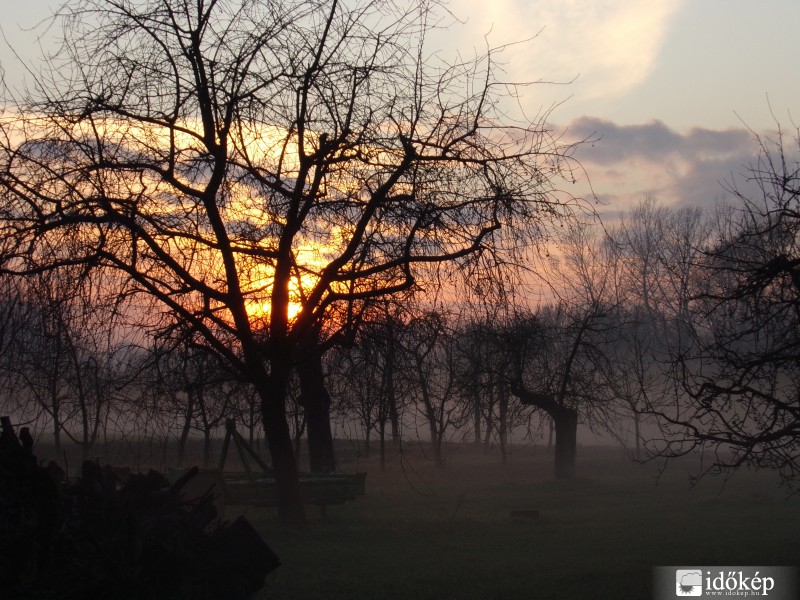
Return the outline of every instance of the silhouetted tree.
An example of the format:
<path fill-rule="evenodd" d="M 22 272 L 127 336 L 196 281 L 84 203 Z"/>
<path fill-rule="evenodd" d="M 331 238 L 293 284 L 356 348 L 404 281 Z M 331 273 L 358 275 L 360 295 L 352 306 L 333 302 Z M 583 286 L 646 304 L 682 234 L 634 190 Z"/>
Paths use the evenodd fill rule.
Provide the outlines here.
<path fill-rule="evenodd" d="M 552 292 L 559 300 L 534 311 L 521 311 L 505 325 L 505 342 L 511 365 L 509 372 L 511 391 L 521 402 L 535 407 L 544 412 L 552 419 L 555 436 L 555 474 L 558 479 L 574 477 L 577 446 L 577 428 L 579 419 L 590 425 L 608 425 L 613 395 L 601 376 L 608 371 L 607 345 L 614 342 L 615 318 L 620 302 L 615 284 L 616 275 L 604 259 L 607 249 L 604 238 L 598 235 L 594 229 L 583 225 L 565 230 L 557 256 L 551 259 L 548 274 Z"/>
<path fill-rule="evenodd" d="M 385 431 L 385 425 L 382 429 L 380 424 L 385 411 L 385 391 L 382 384 L 383 366 L 381 362 L 381 350 L 372 337 L 368 327 L 363 327 L 356 341 L 351 347 L 338 349 L 332 353 L 332 372 L 333 388 L 339 400 L 339 410 L 358 423 L 358 428 L 364 432 L 364 457 L 369 458 L 371 450 L 371 436 L 374 431 Z"/>
<path fill-rule="evenodd" d="M 510 450 L 508 444 L 509 433 L 516 427 L 523 425 L 529 420 L 529 411 L 517 403 L 512 403 L 508 375 L 510 368 L 508 349 L 503 343 L 503 336 L 498 326 L 498 314 L 495 310 L 493 319 L 473 316 L 457 326 L 452 333 L 457 354 L 458 387 L 464 413 L 470 416 L 475 445 L 482 444 L 487 452 L 492 441 L 496 440 L 500 449 L 502 462 L 506 463 Z"/>
<path fill-rule="evenodd" d="M 236 374 L 219 361 L 218 356 L 197 343 L 193 334 L 178 327 L 172 333 L 172 339 L 161 338 L 155 341 L 151 349 L 150 380 L 147 393 L 157 405 L 157 411 L 169 429 L 173 429 L 173 424 L 178 426 L 178 463 L 183 464 L 188 440 L 192 431 L 199 431 L 203 437 L 203 465 L 209 468 L 212 464 L 212 437 L 224 424 L 226 419 L 241 411 L 243 407 L 237 401 L 246 395 L 241 382 L 237 381 Z"/>
<path fill-rule="evenodd" d="M 433 451 L 434 464 L 439 467 L 444 465 L 443 443 L 452 432 L 463 425 L 466 415 L 463 404 L 460 400 L 458 381 L 459 373 L 455 338 L 446 315 L 433 311 L 413 318 L 408 324 L 402 338 L 402 349 L 409 362 L 408 376 L 408 392 L 415 402 L 418 411 L 426 422 Z"/>
<path fill-rule="evenodd" d="M 129 368 L 132 357 L 129 345 L 135 343 L 136 335 L 130 335 L 128 344 L 121 344 L 118 335 L 120 302 L 111 306 L 101 303 L 102 298 L 76 268 L 59 271 L 40 272 L 24 280 L 14 280 L 16 290 L 9 306 L 13 310 L 6 325 L 7 357 L 4 372 L 7 378 L 5 390 L 13 399 L 12 413 L 35 424 L 42 430 L 51 429 L 56 453 L 60 456 L 63 440 L 68 439 L 81 447 L 85 458 L 89 457 L 97 441 L 108 432 L 109 422 L 119 411 L 115 404 L 133 374 Z"/>
<path fill-rule="evenodd" d="M 326 386 L 323 365 L 323 348 L 319 341 L 319 330 L 311 329 L 308 337 L 299 344 L 299 355 L 297 363 L 297 370 L 300 392 L 297 402 L 302 406 L 307 434 L 310 471 L 320 473 L 328 473 L 336 471 L 336 458 L 330 420 L 331 398 Z"/>
<path fill-rule="evenodd" d="M 648 409 L 671 401 L 674 396 L 674 379 L 669 365 L 672 349 L 682 344 L 681 335 L 690 319 L 690 294 L 697 284 L 701 251 L 708 235 L 708 226 L 702 211 L 695 207 L 672 208 L 663 205 L 654 197 L 648 196 L 626 213 L 618 223 L 608 229 L 609 271 L 615 272 L 616 295 L 621 309 L 617 314 L 616 341 L 607 345 L 608 368 L 605 379 L 620 406 L 619 422 L 624 425 L 629 417 L 633 417 L 634 455 L 641 458 L 642 419 L 647 417 Z"/>
<path fill-rule="evenodd" d="M 407 366 L 401 345 L 405 333 L 407 308 L 398 298 L 374 303 L 366 313 L 351 343 L 335 349 L 331 354 L 332 379 L 340 411 L 358 421 L 359 427 L 364 433 L 365 455 L 369 457 L 372 432 L 377 433 L 381 468 L 386 467 L 386 446 L 387 436 L 391 436 L 393 444 L 400 445 L 400 415 L 404 407 L 408 384 L 406 373 Z M 413 306 L 410 295 L 405 295 L 405 300 Z"/>
<path fill-rule="evenodd" d="M 564 305 L 539 310 L 535 313 L 518 317 L 507 326 L 506 343 L 514 361 L 510 374 L 510 390 L 522 403 L 536 408 L 545 413 L 552 419 L 555 433 L 555 476 L 561 480 L 574 477 L 577 446 L 577 428 L 581 411 L 590 412 L 595 405 L 603 401 L 606 391 L 598 385 L 598 371 L 591 363 L 600 357 L 593 353 L 592 333 L 602 315 L 602 308 L 598 304 L 580 315 L 571 314 Z"/>
<path fill-rule="evenodd" d="M 509 121 L 502 101 L 517 88 L 497 78 L 494 49 L 474 59 L 445 63 L 425 46 L 426 33 L 440 25 L 439 2 L 370 0 L 347 6 L 336 1 L 218 0 L 190 3 L 177 0 L 74 0 L 59 11 L 64 36 L 60 47 L 37 73 L 24 98 L 7 98 L 0 139 L 0 271 L 26 274 L 75 263 L 115 271 L 119 276 L 117 294 L 153 296 L 257 389 L 279 489 L 279 512 L 283 520 L 305 525 L 292 441 L 286 417 L 286 387 L 301 344 L 315 329 L 328 336 L 346 324 L 356 305 L 410 288 L 426 266 L 446 262 L 462 266 L 476 256 L 514 247 L 499 243 L 504 234 L 533 239 L 542 226 L 569 213 L 570 200 L 555 193 L 554 184 L 564 173 L 571 182 L 570 153 L 539 123 Z M 157 315 L 141 315 L 142 325 L 159 326 Z"/>
<path fill-rule="evenodd" d="M 14 392 L 15 367 L 17 342 L 26 328 L 26 311 L 21 292 L 12 277 L 0 276 L 0 383 L 0 406 L 6 415 L 16 410 L 15 403 L 19 398 L 13 398 Z"/>
<path fill-rule="evenodd" d="M 715 215 L 717 227 L 703 254 L 690 265 L 697 274 L 684 296 L 689 316 L 682 324 L 680 342 L 673 347 L 674 377 L 678 384 L 672 404 L 650 407 L 662 427 L 663 437 L 650 443 L 650 450 L 661 456 L 682 455 L 698 448 L 714 450 L 712 470 L 728 470 L 745 464 L 779 470 L 785 478 L 794 479 L 800 471 L 800 359 L 800 172 L 800 133 L 796 132 L 789 145 L 780 133 L 777 138 L 758 137 L 760 152 L 758 160 L 749 167 L 746 184 L 755 191 L 743 191 L 742 181 L 729 186 L 734 201 Z"/>

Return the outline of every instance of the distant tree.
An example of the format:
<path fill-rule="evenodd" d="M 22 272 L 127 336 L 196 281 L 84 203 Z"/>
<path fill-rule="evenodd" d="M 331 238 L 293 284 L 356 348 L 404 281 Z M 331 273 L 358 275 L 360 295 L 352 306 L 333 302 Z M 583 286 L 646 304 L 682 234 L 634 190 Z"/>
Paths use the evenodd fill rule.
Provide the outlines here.
<path fill-rule="evenodd" d="M 408 323 L 402 339 L 402 350 L 409 363 L 407 389 L 416 406 L 417 410 L 426 422 L 435 466 L 440 467 L 444 465 L 443 444 L 453 432 L 463 426 L 467 414 L 460 397 L 458 359 L 455 337 L 446 316 L 440 312 L 432 311 L 417 316 Z"/>
<path fill-rule="evenodd" d="M 460 358 L 459 373 L 459 386 L 464 399 L 469 402 L 468 411 L 471 415 L 474 444 L 487 446 L 495 424 L 494 417 L 494 407 L 496 398 L 494 387 L 497 360 L 500 356 L 493 342 L 496 338 L 496 333 L 492 325 L 475 320 L 457 328 L 455 333 L 456 343 Z"/>
<path fill-rule="evenodd" d="M 386 392 L 383 385 L 383 369 L 381 349 L 370 334 L 369 328 L 363 327 L 354 345 L 344 348 L 339 348 L 331 354 L 333 388 L 339 401 L 339 409 L 357 423 L 359 428 L 364 434 L 364 456 L 369 459 L 371 450 L 371 436 L 376 430 L 380 433 L 385 433 Z"/>
<path fill-rule="evenodd" d="M 244 386 L 237 380 L 236 373 L 231 371 L 216 355 L 197 343 L 192 334 L 179 327 L 173 331 L 173 339 L 155 339 L 151 349 L 149 370 L 150 386 L 146 393 L 156 396 L 157 409 L 168 428 L 173 429 L 177 424 L 178 434 L 178 463 L 182 465 L 186 455 L 187 444 L 193 431 L 202 433 L 203 438 L 203 465 L 209 468 L 212 464 L 212 436 L 224 426 L 226 419 L 241 411 L 242 407 L 237 400 L 245 396 Z"/>
<path fill-rule="evenodd" d="M 699 208 L 674 208 L 665 206 L 652 196 L 647 196 L 607 230 L 607 250 L 602 259 L 613 283 L 617 306 L 615 337 L 605 344 L 607 355 L 606 385 L 611 388 L 619 405 L 618 428 L 608 427 L 609 431 L 625 442 L 625 426 L 633 419 L 634 456 L 642 458 L 642 419 L 647 419 L 648 408 L 669 402 L 674 395 L 674 383 L 670 367 L 670 356 L 673 348 L 681 344 L 681 333 L 690 319 L 689 292 L 696 284 L 700 253 L 708 235 L 705 217 Z"/>
<path fill-rule="evenodd" d="M 56 455 L 61 455 L 64 432 L 72 410 L 73 388 L 70 382 L 81 379 L 75 375 L 75 370 L 80 368 L 80 357 L 83 351 L 79 338 L 83 324 L 80 319 L 80 311 L 75 302 L 72 279 L 48 274 L 29 279 L 21 291 L 21 298 L 25 306 L 24 333 L 16 339 L 13 363 L 10 367 L 14 374 L 13 394 L 21 401 L 16 412 L 35 422 L 37 416 L 42 416 L 40 423 L 51 427 Z"/>
<path fill-rule="evenodd" d="M 667 384 L 667 372 L 664 353 L 666 349 L 660 339 L 664 330 L 659 321 L 653 319 L 654 314 L 640 305 L 622 306 L 612 314 L 602 343 L 603 359 L 597 362 L 599 381 L 612 394 L 606 407 L 605 431 L 615 438 L 626 448 L 630 449 L 634 458 L 638 460 L 643 458 L 642 443 L 644 439 L 643 422 L 647 420 L 648 407 L 659 404 L 671 386 Z M 631 435 L 633 439 L 633 447 L 629 448 Z"/>
<path fill-rule="evenodd" d="M 407 358 L 402 351 L 402 341 L 406 331 L 407 317 L 404 313 L 408 312 L 398 300 L 376 302 L 366 314 L 352 342 L 331 352 L 331 367 L 334 392 L 337 398 L 340 411 L 357 421 L 360 429 L 364 432 L 365 455 L 369 458 L 372 432 L 377 433 L 381 468 L 385 470 L 387 437 L 391 436 L 393 446 L 400 443 L 400 415 L 408 395 Z M 406 300 L 411 304 L 411 299 L 406 295 Z"/>
<path fill-rule="evenodd" d="M 605 357 L 594 336 L 605 327 L 603 305 L 597 304 L 580 313 L 571 312 L 565 304 L 552 307 L 546 307 L 534 313 L 520 315 L 507 325 L 505 344 L 513 359 L 509 374 L 511 391 L 523 404 L 534 407 L 552 418 L 555 435 L 554 473 L 557 479 L 569 479 L 574 477 L 577 451 L 577 427 L 580 419 L 590 423 L 609 400 L 609 390 L 600 383 L 602 370 L 595 363 L 604 361 Z"/>
<path fill-rule="evenodd" d="M 61 455 L 64 439 L 81 446 L 84 457 L 89 457 L 101 435 L 108 433 L 109 419 L 117 414 L 115 403 L 131 375 L 128 364 L 132 357 L 127 346 L 119 343 L 116 330 L 120 323 L 115 307 L 103 304 L 95 289 L 80 274 L 80 269 L 36 273 L 24 281 L 15 281 L 16 289 L 10 306 L 13 312 L 7 325 L 8 357 L 4 370 L 7 377 L 5 391 L 15 399 L 10 411 L 20 418 L 35 423 L 42 429 L 49 428 L 52 432 L 56 455 Z"/>
<path fill-rule="evenodd" d="M 41 68 L 34 68 L 34 83 L 23 98 L 7 97 L 0 127 L 0 270 L 25 275 L 76 263 L 118 273 L 118 295 L 152 295 L 256 388 L 279 489 L 280 518 L 302 526 L 306 523 L 286 409 L 287 381 L 312 330 L 331 336 L 365 302 L 411 288 L 427 267 L 447 262 L 462 267 L 475 257 L 515 247 L 500 241 L 512 233 L 531 241 L 548 223 L 569 215 L 571 199 L 556 193 L 556 181 L 572 179 L 570 152 L 539 123 L 512 122 L 503 111 L 519 89 L 498 77 L 494 49 L 474 59 L 445 63 L 425 46 L 426 33 L 439 27 L 446 12 L 437 1 L 368 0 L 346 5 L 336 1 L 220 0 L 189 2 L 178 0 L 72 0 L 59 11 L 63 43 Z M 153 314 L 140 315 L 142 325 L 159 326 Z"/>
<path fill-rule="evenodd" d="M 19 369 L 19 359 L 18 354 L 20 339 L 24 337 L 29 327 L 28 319 L 29 315 L 22 291 L 11 276 L 0 276 L 0 407 L 4 415 L 13 415 L 20 418 L 19 410 L 21 405 L 25 404 L 24 395 L 20 394 L 18 387 Z"/>
<path fill-rule="evenodd" d="M 502 463 L 506 463 L 510 454 L 509 437 L 513 428 L 530 423 L 530 411 L 518 403 L 513 402 L 508 375 L 510 368 L 508 349 L 503 342 L 504 338 L 498 326 L 499 311 L 495 311 L 492 318 L 473 316 L 457 326 L 453 332 L 457 360 L 456 367 L 458 374 L 457 385 L 465 416 L 469 414 L 475 445 L 481 445 L 488 451 L 493 441 L 499 446 Z"/>
<path fill-rule="evenodd" d="M 0 386 L 5 392 L 0 400 L 3 406 L 9 406 L 10 398 L 7 397 L 12 387 L 9 382 L 13 379 L 14 354 L 17 340 L 22 334 L 26 326 L 25 321 L 26 312 L 21 292 L 12 277 L 0 276 L 0 381 L 4 382 Z M 5 414 L 9 414 L 7 408 Z"/>
<path fill-rule="evenodd" d="M 672 212 L 654 196 L 650 195 L 645 197 L 621 218 L 620 222 L 610 229 L 609 234 L 613 249 L 619 251 L 616 255 L 619 259 L 620 280 L 628 296 L 627 300 L 631 303 L 641 305 L 646 312 L 655 314 L 662 305 L 665 279 L 664 275 L 669 266 L 666 257 L 666 235 L 667 222 Z"/>
<path fill-rule="evenodd" d="M 403 379 L 402 375 L 407 366 L 401 351 L 401 342 L 406 321 L 404 305 L 411 300 L 408 293 L 379 303 L 372 319 L 368 326 L 367 334 L 379 350 L 381 370 L 382 405 L 379 412 L 379 433 L 381 457 L 381 464 L 385 462 L 385 447 L 386 429 L 389 425 L 393 447 L 399 446 L 401 439 L 401 414 L 405 408 Z"/>
<path fill-rule="evenodd" d="M 504 344 L 509 357 L 510 390 L 524 404 L 532 406 L 552 418 L 555 436 L 555 474 L 557 478 L 568 479 L 574 477 L 577 448 L 577 427 L 580 419 L 591 426 L 608 426 L 612 401 L 611 391 L 604 381 L 604 374 L 609 372 L 608 345 L 615 343 L 616 316 L 620 307 L 620 299 L 617 294 L 616 273 L 605 256 L 608 250 L 604 239 L 594 228 L 580 225 L 567 229 L 559 242 L 558 255 L 551 258 L 547 272 L 552 292 L 558 300 L 534 311 L 522 309 L 504 324 Z"/>

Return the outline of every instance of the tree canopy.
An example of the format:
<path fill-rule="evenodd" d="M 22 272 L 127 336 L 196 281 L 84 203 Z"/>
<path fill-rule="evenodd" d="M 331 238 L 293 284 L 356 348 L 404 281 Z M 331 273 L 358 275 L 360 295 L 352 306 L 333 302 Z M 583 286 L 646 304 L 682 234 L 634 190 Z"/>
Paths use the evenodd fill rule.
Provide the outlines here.
<path fill-rule="evenodd" d="M 272 455 L 281 481 L 297 479 L 291 454 L 284 410 L 285 382 L 303 338 L 350 326 L 368 301 L 414 287 L 429 266 L 446 263 L 465 266 L 516 246 L 507 239 L 540 240 L 548 223 L 571 215 L 572 198 L 558 193 L 559 181 L 573 179 L 571 151 L 541 123 L 510 119 L 503 109 L 520 88 L 501 79 L 493 48 L 470 59 L 447 62 L 428 48 L 426 36 L 452 19 L 439 2 L 278 0 L 73 0 L 60 9 L 61 45 L 34 73 L 34 84 L 19 97 L 7 91 L 0 129 L 0 271 L 26 275 L 73 264 L 118 274 L 112 295 L 153 298 L 182 324 L 258 388 Z M 152 311 L 137 316 L 142 325 L 160 325 Z"/>

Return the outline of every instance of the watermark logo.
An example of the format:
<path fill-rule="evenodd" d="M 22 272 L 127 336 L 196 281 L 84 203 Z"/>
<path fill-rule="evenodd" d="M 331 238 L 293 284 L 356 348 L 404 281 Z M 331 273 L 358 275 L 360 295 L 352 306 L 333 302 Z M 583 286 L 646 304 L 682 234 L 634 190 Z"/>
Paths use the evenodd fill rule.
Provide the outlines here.
<path fill-rule="evenodd" d="M 654 600 L 672 600 L 691 597 L 708 598 L 729 597 L 750 598 L 761 598 L 769 600 L 797 600 L 797 570 L 792 567 L 734 567 L 682 566 L 680 567 L 657 567 L 654 571 Z"/>
<path fill-rule="evenodd" d="M 689 597 L 694 596 L 703 596 L 703 575 L 702 571 L 698 569 L 690 570 L 677 569 L 676 572 L 676 595 Z"/>

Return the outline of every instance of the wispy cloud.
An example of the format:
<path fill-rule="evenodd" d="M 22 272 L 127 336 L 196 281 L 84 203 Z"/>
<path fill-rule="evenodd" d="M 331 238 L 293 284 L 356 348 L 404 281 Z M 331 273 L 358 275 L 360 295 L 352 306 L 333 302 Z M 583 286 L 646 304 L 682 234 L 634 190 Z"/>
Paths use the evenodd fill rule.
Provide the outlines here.
<path fill-rule="evenodd" d="M 655 162 L 671 157 L 704 155 L 708 159 L 723 160 L 730 157 L 738 158 L 743 148 L 752 148 L 753 133 L 743 128 L 720 130 L 693 128 L 684 133 L 678 132 L 657 119 L 645 124 L 620 125 L 607 120 L 586 116 L 574 120 L 568 127 L 571 136 L 578 139 L 599 138 L 598 143 L 594 144 L 591 154 L 594 163 L 613 163 L 630 158 L 639 158 Z"/>
<path fill-rule="evenodd" d="M 591 117 L 583 117 L 573 121 L 567 128 L 567 136 L 572 139 L 596 138 L 596 142 L 581 146 L 576 154 L 590 178 L 593 189 L 602 203 L 601 211 L 609 214 L 624 210 L 647 194 L 654 194 L 666 203 L 684 205 L 710 205 L 727 195 L 725 185 L 735 181 L 747 193 L 747 168 L 754 160 L 758 149 L 752 132 L 742 128 L 719 130 L 696 128 L 681 133 L 658 121 L 633 125 L 622 125 Z"/>
<path fill-rule="evenodd" d="M 526 39 L 541 29 L 541 33 L 534 43 L 518 47 L 509 58 L 509 73 L 518 79 L 529 81 L 542 79 L 566 82 L 578 77 L 576 84 L 583 99 L 616 97 L 630 91 L 645 79 L 654 67 L 671 22 L 684 0 L 660 0 L 656 2 L 643 2 L 639 0 L 498 0 L 484 1 L 470 0 L 454 7 L 459 14 L 469 16 L 471 26 L 485 33 L 492 26 L 490 41 L 501 42 Z"/>

